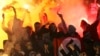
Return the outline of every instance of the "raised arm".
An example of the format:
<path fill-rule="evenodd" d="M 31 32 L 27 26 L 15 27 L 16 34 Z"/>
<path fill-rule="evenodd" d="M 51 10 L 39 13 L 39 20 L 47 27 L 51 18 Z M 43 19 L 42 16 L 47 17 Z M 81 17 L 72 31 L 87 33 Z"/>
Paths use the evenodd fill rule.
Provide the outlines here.
<path fill-rule="evenodd" d="M 67 32 L 67 27 L 62 15 L 62 14 L 57 13 L 60 18 L 64 28 L 66 32 L 65 33 Z"/>
<path fill-rule="evenodd" d="M 99 20 L 100 22 L 100 7 L 98 10 L 97 16 L 97 20 Z"/>
<path fill-rule="evenodd" d="M 2 29 L 8 34 L 12 34 L 12 31 L 8 25 L 6 25 L 5 20 L 5 14 L 3 12 L 2 17 L 3 18 L 2 25 Z"/>
<path fill-rule="evenodd" d="M 14 18 L 17 18 L 16 10 L 15 7 L 11 6 L 11 7 L 13 10 L 14 14 Z"/>
<path fill-rule="evenodd" d="M 98 26 L 100 19 L 100 9 L 99 7 L 96 19 L 94 23 L 92 24 L 91 25 L 91 26 L 96 27 Z"/>
<path fill-rule="evenodd" d="M 8 5 L 6 6 L 1 10 L 5 11 L 11 8 L 13 9 L 15 19 L 17 17 L 16 12 L 16 11 L 15 7 Z"/>

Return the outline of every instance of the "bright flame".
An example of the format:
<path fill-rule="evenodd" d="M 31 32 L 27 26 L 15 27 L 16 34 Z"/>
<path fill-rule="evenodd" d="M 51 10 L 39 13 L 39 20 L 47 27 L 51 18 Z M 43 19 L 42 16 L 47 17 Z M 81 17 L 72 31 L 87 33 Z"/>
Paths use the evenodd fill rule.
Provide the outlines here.
<path fill-rule="evenodd" d="M 7 1 L 9 0 L 5 1 L 7 0 L 0 0 L 0 49 L 3 49 L 3 40 L 7 40 L 8 38 L 7 34 L 3 31 L 2 26 L 2 11 L 3 13 L 2 8 L 12 2 L 10 1 L 12 0 Z"/>
<path fill-rule="evenodd" d="M 40 18 L 39 16 L 40 12 L 45 11 L 43 12 L 47 13 L 48 19 L 48 21 L 56 23 L 57 26 L 61 21 L 62 20 L 58 17 L 57 13 L 59 9 L 59 12 L 63 14 L 64 19 L 67 24 L 67 26 L 71 24 L 75 26 L 77 30 L 77 31 L 81 36 L 82 34 L 82 30 L 80 26 L 80 22 L 83 18 L 84 20 L 89 21 L 85 19 L 89 18 L 87 17 L 87 13 L 85 8 L 83 4 L 82 5 L 83 1 L 84 0 L 23 0 L 25 1 L 21 0 L 0 0 L 0 31 L 1 35 L 0 33 L 0 38 L 4 38 L 2 39 L 0 39 L 0 41 L 2 41 L 6 39 L 7 39 L 8 36 L 7 35 L 3 30 L 2 27 L 2 15 L 1 17 L 2 13 L 1 12 L 5 13 L 6 17 L 5 24 L 6 27 L 10 28 L 10 26 L 8 26 L 9 22 L 12 24 L 12 20 L 14 15 L 13 11 L 10 9 L 5 10 L 7 11 L 2 11 L 2 8 L 9 5 L 14 6 L 16 8 L 18 20 L 19 19 L 23 21 L 23 27 L 30 26 L 34 29 L 34 26 L 33 26 L 35 22 L 38 22 L 36 21 L 40 22 Z M 3 42 L 0 42 L 0 48 L 2 48 L 2 44 L 1 43 Z M 59 4 L 60 3 L 62 4 Z M 53 9 L 55 10 L 52 10 Z"/>
<path fill-rule="evenodd" d="M 27 4 L 25 4 L 24 7 L 25 9 L 29 9 L 30 6 Z"/>
<path fill-rule="evenodd" d="M 44 12 L 48 13 L 46 14 L 51 16 L 48 16 L 48 19 L 50 19 L 49 21 L 53 21 L 55 20 L 51 20 L 54 18 L 58 18 L 57 14 L 53 13 L 55 12 L 50 11 L 50 7 L 51 8 L 56 6 L 55 2 L 52 3 L 50 2 L 55 0 L 35 0 L 37 1 L 33 0 L 23 0 L 25 1 L 21 0 L 0 0 L 0 12 L 2 11 L 5 15 L 5 24 L 3 26 L 5 26 L 7 28 L 12 29 L 12 23 L 13 25 L 12 21 L 13 22 L 14 13 L 12 9 L 6 8 L 6 10 L 2 9 L 5 7 L 10 6 L 14 6 L 16 8 L 17 14 L 17 18 L 23 21 L 23 27 L 29 26 L 33 27 L 34 30 L 34 26 L 33 26 L 35 22 L 38 22 L 36 21 L 40 22 L 39 13 L 44 10 L 46 11 Z M 4 30 L 3 32 L 2 26 L 2 13 L 0 13 L 0 33 L 1 33 L 0 36 L 0 49 L 3 49 L 3 40 L 9 39 L 8 38 L 8 37 L 6 33 L 5 32 Z M 56 22 L 61 20 L 54 19 L 57 20 Z"/>

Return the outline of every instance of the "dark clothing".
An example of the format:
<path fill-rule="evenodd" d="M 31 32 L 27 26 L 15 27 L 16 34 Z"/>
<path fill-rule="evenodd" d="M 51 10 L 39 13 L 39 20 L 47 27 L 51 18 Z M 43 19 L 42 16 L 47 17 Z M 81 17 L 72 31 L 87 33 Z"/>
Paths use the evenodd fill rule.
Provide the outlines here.
<path fill-rule="evenodd" d="M 31 42 L 32 42 L 33 50 L 36 52 L 40 52 L 42 50 L 43 46 L 43 44 L 40 34 L 36 33 L 33 32 L 30 38 Z"/>
<path fill-rule="evenodd" d="M 45 28 L 45 24 L 44 26 L 42 26 L 40 30 L 37 32 L 33 32 L 31 36 L 31 39 L 30 39 L 32 43 L 33 47 L 33 50 L 38 53 L 41 53 L 41 56 L 44 56 L 44 43 L 48 43 L 49 46 L 51 46 L 51 45 L 50 41 L 51 42 L 50 38 L 50 34 L 48 30 L 48 29 Z M 51 49 L 50 48 L 50 50 L 51 50 Z"/>
<path fill-rule="evenodd" d="M 99 20 L 96 20 L 95 22 L 87 27 L 86 31 L 83 32 L 83 36 L 84 35 L 88 33 L 90 34 L 92 40 L 95 41 L 100 41 L 99 38 L 97 31 L 97 27 L 99 23 Z"/>
<path fill-rule="evenodd" d="M 97 31 L 97 27 L 99 23 L 99 22 L 98 18 L 94 23 L 88 26 L 87 27 L 85 31 L 83 33 L 83 37 L 82 42 L 84 45 L 84 50 L 88 56 L 95 56 L 95 52 L 93 48 L 93 45 L 95 41 L 100 41 L 99 38 Z"/>

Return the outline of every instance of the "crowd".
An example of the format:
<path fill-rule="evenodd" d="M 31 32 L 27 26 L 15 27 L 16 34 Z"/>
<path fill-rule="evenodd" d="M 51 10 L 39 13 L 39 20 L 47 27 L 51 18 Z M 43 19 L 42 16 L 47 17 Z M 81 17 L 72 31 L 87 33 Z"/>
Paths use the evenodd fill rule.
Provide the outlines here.
<path fill-rule="evenodd" d="M 83 30 L 83 37 L 79 37 L 81 36 L 76 32 L 76 28 L 72 25 L 70 25 L 66 28 L 64 25 L 64 22 L 62 22 L 63 27 L 59 25 L 57 26 L 56 27 L 55 23 L 47 23 L 44 25 L 43 26 L 40 22 L 36 22 L 34 25 L 35 31 L 32 31 L 32 28 L 28 26 L 24 28 L 20 26 L 22 22 L 16 18 L 16 14 L 15 15 L 14 22 L 14 26 L 12 27 L 13 31 L 13 33 L 9 31 L 6 30 L 5 32 L 7 32 L 9 40 L 8 38 L 8 40 L 4 40 L 3 44 L 4 48 L 3 51 L 1 48 L 0 51 L 0 56 L 100 56 L 100 41 L 97 31 L 97 27 L 99 23 L 100 19 L 100 10 L 98 10 L 97 18 L 95 22 L 93 24 L 89 25 L 86 21 L 82 20 L 82 22 L 80 23 Z M 62 45 L 63 40 L 68 39 L 66 38 L 69 38 L 67 45 L 66 43 L 64 48 Z M 58 14 L 59 17 L 63 19 L 63 16 L 60 14 Z M 14 8 L 12 9 L 16 10 Z M 13 12 L 17 13 L 15 11 Z M 68 40 L 64 41 L 66 42 Z M 61 47 L 61 49 L 58 48 Z M 68 51 L 65 50 L 67 49 Z"/>

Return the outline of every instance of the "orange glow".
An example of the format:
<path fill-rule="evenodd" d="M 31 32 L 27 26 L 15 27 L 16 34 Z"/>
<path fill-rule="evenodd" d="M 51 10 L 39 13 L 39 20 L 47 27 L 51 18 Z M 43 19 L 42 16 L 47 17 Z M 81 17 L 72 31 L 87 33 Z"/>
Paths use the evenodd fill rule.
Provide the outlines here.
<path fill-rule="evenodd" d="M 0 22 L 0 49 L 3 49 L 3 40 L 7 40 L 8 38 L 7 34 L 2 30 L 1 20 Z"/>
<path fill-rule="evenodd" d="M 80 26 L 80 23 L 82 19 L 83 19 L 87 21 L 89 20 L 86 20 L 88 18 L 87 14 L 86 9 L 82 3 L 83 3 L 83 0 L 0 0 L 0 44 L 0 48 L 3 48 L 3 45 L 1 44 L 3 41 L 4 40 L 8 38 L 7 34 L 3 31 L 2 26 L 2 14 L 3 12 L 5 15 L 5 24 L 3 26 L 5 26 L 5 27 L 10 29 L 11 31 L 12 27 L 13 23 L 12 24 L 13 20 L 14 14 L 13 10 L 8 8 L 10 6 L 14 6 L 16 8 L 17 14 L 17 18 L 23 21 L 23 27 L 30 26 L 33 28 L 34 31 L 34 23 L 36 22 L 40 22 L 40 19 L 39 14 L 44 12 L 46 13 L 48 17 L 48 21 L 51 22 L 57 23 L 55 24 L 58 25 L 61 21 L 57 14 L 57 12 L 61 12 L 59 13 L 63 14 L 63 17 L 65 21 L 67 26 L 71 24 L 75 26 L 77 30 L 77 31 L 82 37 L 82 30 Z M 99 26 L 98 30 L 100 28 Z M 99 31 L 100 33 L 100 30 Z"/>
<path fill-rule="evenodd" d="M 3 21 L 2 17 L 2 13 L 6 14 L 5 15 L 5 20 L 4 18 L 5 22 L 3 25 L 5 27 L 9 29 L 9 30 L 13 30 L 12 29 L 13 22 L 14 14 L 13 10 L 8 7 L 10 6 L 14 6 L 16 8 L 17 14 L 17 18 L 23 21 L 23 27 L 30 26 L 33 28 L 34 31 L 34 26 L 33 26 L 35 22 L 38 22 L 36 21 L 40 22 L 40 16 L 39 18 L 40 11 L 41 13 L 44 9 L 45 13 L 47 13 L 48 17 L 48 20 L 52 22 L 55 22 L 56 23 L 60 21 L 59 19 L 58 21 L 59 16 L 58 18 L 57 14 L 51 11 L 50 8 L 52 8 L 56 6 L 56 2 L 55 4 L 54 0 L 35 0 L 37 1 L 33 0 L 23 0 L 25 1 L 21 0 L 0 0 L 0 12 L 3 12 L 1 13 L 0 14 L 0 34 L 1 32 L 0 37 L 0 49 L 3 49 L 3 40 L 4 40 L 8 39 L 8 35 L 4 32 L 6 31 L 3 31 L 2 26 L 2 19 Z M 56 21 L 56 22 L 53 20 L 54 18 Z"/>
<path fill-rule="evenodd" d="M 5 1 L 1 4 L 1 3 L 0 1 L 0 5 L 2 5 L 1 7 L 3 8 L 3 7 L 7 6 L 11 5 L 9 6 L 14 6 L 16 8 L 18 20 L 19 19 L 23 21 L 23 27 L 30 26 L 33 28 L 34 31 L 34 26 L 33 26 L 35 22 L 38 22 L 36 21 L 40 22 L 40 18 L 39 16 L 40 12 L 44 11 L 47 15 L 48 16 L 48 20 L 49 22 L 53 22 L 56 23 L 57 26 L 61 21 L 57 14 L 57 10 L 58 11 L 63 14 L 64 18 L 64 19 L 68 26 L 71 22 L 71 24 L 75 25 L 75 27 L 79 28 L 78 31 L 80 31 L 80 29 L 79 24 L 80 20 L 78 21 L 79 18 L 86 17 L 86 14 L 84 9 L 82 5 L 82 1 L 80 0 L 23 0 L 25 1 L 21 0 L 8 0 L 10 1 L 6 0 L 7 1 L 2 0 Z M 14 14 L 12 10 L 13 9 L 7 9 L 6 11 L 2 11 L 4 12 L 6 16 L 5 18 L 6 20 L 5 19 L 5 24 L 4 26 L 11 29 L 12 27 L 13 22 L 12 24 Z M 73 21 L 74 19 L 76 20 L 77 18 L 77 21 L 73 23 L 72 19 Z M 77 9 L 79 12 L 76 12 Z M 10 24 L 10 26 L 7 25 Z M 82 16 L 81 14 L 82 12 Z M 1 30 L 0 32 L 1 34 Z M 52 10 L 53 9 L 55 10 Z"/>
<path fill-rule="evenodd" d="M 82 19 L 86 18 L 87 19 L 88 18 L 87 15 L 86 9 L 82 3 L 83 3 L 83 0 L 64 0 L 66 1 L 62 4 L 62 8 L 61 13 L 63 14 L 65 22 L 66 22 L 67 26 L 71 24 L 75 26 L 77 30 L 77 31 L 81 36 L 82 38 L 82 33 L 83 31 L 81 27 L 80 28 L 80 23 Z"/>
<path fill-rule="evenodd" d="M 2 11 L 3 13 L 2 8 L 11 2 L 11 0 L 5 2 L 5 0 L 0 0 L 0 49 L 3 49 L 3 40 L 7 40 L 8 38 L 7 34 L 3 31 L 2 26 L 2 19 L 3 21 L 2 16 Z"/>

